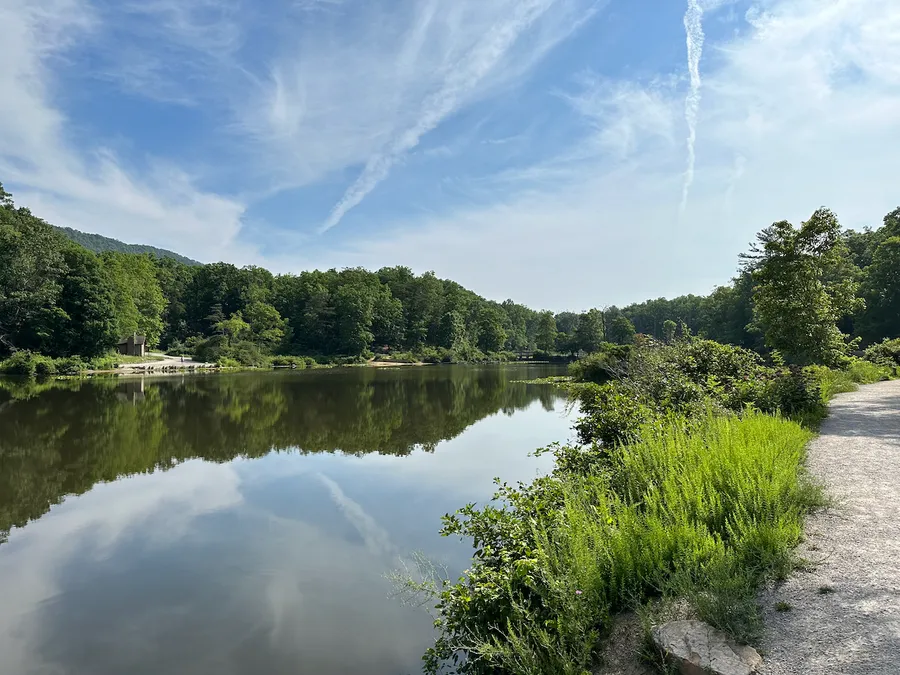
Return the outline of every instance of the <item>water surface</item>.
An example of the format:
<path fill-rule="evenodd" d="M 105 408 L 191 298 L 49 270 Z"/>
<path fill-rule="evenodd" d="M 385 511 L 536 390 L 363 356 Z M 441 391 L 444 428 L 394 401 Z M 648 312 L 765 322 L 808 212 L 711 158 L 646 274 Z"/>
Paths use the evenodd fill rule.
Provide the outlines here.
<path fill-rule="evenodd" d="M 418 550 L 447 567 L 453 577 L 466 567 L 471 551 L 467 542 L 437 536 L 441 515 L 471 501 L 483 501 L 493 493 L 492 478 L 527 479 L 548 468 L 549 458 L 528 457 L 530 450 L 570 436 L 564 401 L 552 387 L 513 382 L 558 373 L 552 366 L 512 366 L 357 369 L 35 384 L 0 382 L 0 667 L 2 675 L 247 674 L 393 675 L 420 672 L 420 656 L 432 639 L 430 616 L 393 598 L 385 574 Z"/>

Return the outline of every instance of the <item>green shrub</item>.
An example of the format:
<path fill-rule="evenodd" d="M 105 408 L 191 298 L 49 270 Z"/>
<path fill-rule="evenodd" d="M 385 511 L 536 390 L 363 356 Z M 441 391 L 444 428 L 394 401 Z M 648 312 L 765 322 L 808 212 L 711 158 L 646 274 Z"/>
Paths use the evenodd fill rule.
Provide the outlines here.
<path fill-rule="evenodd" d="M 582 389 L 579 397 L 581 415 L 576 422 L 575 427 L 580 441 L 585 444 L 596 442 L 606 446 L 635 441 L 642 425 L 655 418 L 656 413 L 651 405 L 617 383 L 608 383 L 604 385 L 591 384 Z"/>
<path fill-rule="evenodd" d="M 217 365 L 221 368 L 240 368 L 242 364 L 235 359 L 228 357 L 222 357 L 217 361 Z"/>
<path fill-rule="evenodd" d="M 70 357 L 62 358 L 56 360 L 56 368 L 58 373 L 62 375 L 79 375 L 87 369 L 87 364 L 78 356 L 72 356 Z"/>
<path fill-rule="evenodd" d="M 30 377 L 35 377 L 38 361 L 41 357 L 28 351 L 22 350 L 16 352 L 6 360 L 0 363 L 0 372 L 10 375 Z"/>
<path fill-rule="evenodd" d="M 866 360 L 881 366 L 896 367 L 900 366 L 900 338 L 895 339 L 886 339 L 880 343 L 871 346 L 865 350 L 864 354 Z"/>
<path fill-rule="evenodd" d="M 891 379 L 893 372 L 893 365 L 879 364 L 865 360 L 852 357 L 846 369 L 852 381 L 861 384 L 868 384 Z"/>
<path fill-rule="evenodd" d="M 57 373 L 57 365 L 55 361 L 48 357 L 35 358 L 35 375 L 39 377 L 44 377 L 54 375 Z"/>
<path fill-rule="evenodd" d="M 736 636 L 752 637 L 760 627 L 754 593 L 763 579 L 782 575 L 791 565 L 791 552 L 801 536 L 804 515 L 821 503 L 820 492 L 803 478 L 804 451 L 811 434 L 794 423 L 757 413 L 747 413 L 743 418 L 706 415 L 689 433 L 681 422 L 644 427 L 640 442 L 611 448 L 603 459 L 604 471 L 571 472 L 570 448 L 555 447 L 558 464 L 554 474 L 514 488 L 503 485 L 492 503 L 478 510 L 472 504 L 445 518 L 444 534 L 471 537 L 476 550 L 472 566 L 460 582 L 445 585 L 437 601 L 439 638 L 426 656 L 426 672 L 438 672 L 442 662 L 462 652 L 469 656 L 456 669 L 469 675 L 565 673 L 580 674 L 589 670 L 599 636 L 609 627 L 609 616 L 660 594 L 689 599 L 702 618 Z"/>
<path fill-rule="evenodd" d="M 307 361 L 306 357 L 292 356 L 285 356 L 276 356 L 272 358 L 272 365 L 276 367 L 288 367 L 296 369 L 305 369 L 307 366 Z"/>
<path fill-rule="evenodd" d="M 569 373 L 576 382 L 590 382 L 598 384 L 603 384 L 614 379 L 619 379 L 627 373 L 629 357 L 631 352 L 631 345 L 616 345 L 609 343 L 602 343 L 600 350 L 574 362 L 569 365 Z"/>

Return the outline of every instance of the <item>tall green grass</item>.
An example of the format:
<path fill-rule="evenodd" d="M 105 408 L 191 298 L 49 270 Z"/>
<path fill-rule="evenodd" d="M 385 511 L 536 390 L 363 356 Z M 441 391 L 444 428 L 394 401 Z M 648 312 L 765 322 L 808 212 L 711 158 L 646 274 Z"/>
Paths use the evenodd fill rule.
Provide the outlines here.
<path fill-rule="evenodd" d="M 470 655 L 505 672 L 526 675 L 584 673 L 592 661 L 598 641 L 615 613 L 657 597 L 686 598 L 700 618 L 746 641 L 756 636 L 760 622 L 753 597 L 760 582 L 768 577 L 786 575 L 791 566 L 792 552 L 801 537 L 803 516 L 821 502 L 821 491 L 810 483 L 803 470 L 805 447 L 812 434 L 796 423 L 751 412 L 742 418 L 711 415 L 688 428 L 677 421 L 644 430 L 641 442 L 611 450 L 609 469 L 600 475 L 563 478 L 563 508 L 551 511 L 545 521 L 533 523 L 536 549 L 527 593 L 509 586 L 513 610 L 503 627 L 470 649 Z M 535 592 L 541 595 L 542 615 L 554 618 L 536 622 L 531 603 L 518 600 Z"/>

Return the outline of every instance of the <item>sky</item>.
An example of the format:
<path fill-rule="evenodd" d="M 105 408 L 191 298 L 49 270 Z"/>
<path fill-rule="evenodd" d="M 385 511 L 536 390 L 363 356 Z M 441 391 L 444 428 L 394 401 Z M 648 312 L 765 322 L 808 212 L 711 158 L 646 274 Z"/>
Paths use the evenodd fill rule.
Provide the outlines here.
<path fill-rule="evenodd" d="M 174 250 L 198 260 L 260 265 L 280 273 L 336 267 L 403 265 L 455 280 L 493 300 L 510 298 L 536 308 L 577 310 L 687 293 L 706 293 L 733 276 L 738 257 L 759 230 L 777 220 L 803 221 L 819 206 L 831 207 L 846 227 L 876 226 L 900 201 L 900 5 L 891 0 L 230 0 L 0 0 L 0 180 L 16 200 L 53 224 Z"/>

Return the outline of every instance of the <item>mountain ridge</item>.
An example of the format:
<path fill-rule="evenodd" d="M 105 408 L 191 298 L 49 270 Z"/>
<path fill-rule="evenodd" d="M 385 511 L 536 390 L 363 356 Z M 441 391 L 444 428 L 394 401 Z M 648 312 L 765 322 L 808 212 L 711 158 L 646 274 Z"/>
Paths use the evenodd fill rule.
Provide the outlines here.
<path fill-rule="evenodd" d="M 202 263 L 172 251 L 144 244 L 129 244 L 116 239 L 97 234 L 83 232 L 67 227 L 51 226 L 57 231 L 71 240 L 87 249 L 99 254 L 105 251 L 114 251 L 135 254 L 144 254 L 149 253 L 161 258 L 168 258 L 173 259 L 185 265 L 196 266 L 202 265 Z"/>

